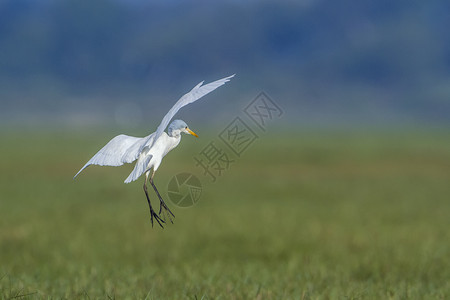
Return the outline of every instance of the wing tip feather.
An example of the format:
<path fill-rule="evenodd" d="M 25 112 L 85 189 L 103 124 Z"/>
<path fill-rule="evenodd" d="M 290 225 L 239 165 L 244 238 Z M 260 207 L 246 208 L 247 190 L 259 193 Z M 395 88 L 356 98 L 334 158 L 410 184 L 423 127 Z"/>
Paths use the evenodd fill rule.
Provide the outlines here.
<path fill-rule="evenodd" d="M 74 181 L 75 179 L 83 170 L 87 168 L 90 164 L 87 164 L 81 168 L 75 175 L 73 178 Z"/>
<path fill-rule="evenodd" d="M 237 73 L 235 73 L 231 75 L 215 81 L 208 84 L 215 83 L 217 83 L 221 85 L 225 84 L 225 83 L 230 81 L 236 74 Z M 195 90 L 203 86 L 203 85 L 205 81 L 203 80 L 192 89 L 193 90 Z"/>

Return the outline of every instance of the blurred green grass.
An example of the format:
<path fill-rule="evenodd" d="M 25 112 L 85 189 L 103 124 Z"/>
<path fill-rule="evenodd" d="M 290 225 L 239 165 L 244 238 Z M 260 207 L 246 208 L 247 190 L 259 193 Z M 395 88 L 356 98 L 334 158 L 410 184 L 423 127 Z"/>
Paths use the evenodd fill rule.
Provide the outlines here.
<path fill-rule="evenodd" d="M 450 141 L 448 133 L 347 133 L 305 132 L 267 135 L 257 141 L 214 184 L 202 176 L 203 194 L 197 206 L 183 209 L 169 205 L 176 216 L 174 225 L 152 229 L 141 181 L 127 185 L 122 183 L 133 167 L 90 167 L 74 182 L 71 177 L 109 138 L 108 134 L 86 133 L 11 133 L 2 133 L 0 185 L 0 298 L 43 299 L 306 299 L 445 299 L 450 297 Z M 173 175 L 185 171 L 198 171 L 192 159 L 214 136 L 196 140 L 185 137 L 179 147 L 169 154 L 158 171 L 156 182 L 166 199 L 167 183 Z"/>

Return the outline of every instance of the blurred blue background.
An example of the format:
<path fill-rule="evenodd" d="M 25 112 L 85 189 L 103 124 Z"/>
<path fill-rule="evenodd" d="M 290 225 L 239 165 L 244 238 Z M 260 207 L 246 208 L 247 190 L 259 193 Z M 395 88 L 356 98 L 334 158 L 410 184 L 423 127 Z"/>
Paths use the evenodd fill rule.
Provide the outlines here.
<path fill-rule="evenodd" d="M 316 127 L 343 126 L 406 126 L 447 127 L 450 123 L 450 5 L 448 1 L 393 1 L 389 0 L 335 1 L 324 0 L 284 1 L 177 1 L 73 0 L 67 1 L 39 0 L 1 0 L 0 5 L 0 123 L 3 128 L 46 126 L 64 126 L 76 128 L 112 126 L 153 130 L 174 102 L 201 80 L 211 81 L 235 73 L 236 77 L 230 84 L 211 95 L 209 100 L 186 109 L 187 119 L 222 126 L 261 91 L 268 93 L 286 112 L 282 122 Z"/>

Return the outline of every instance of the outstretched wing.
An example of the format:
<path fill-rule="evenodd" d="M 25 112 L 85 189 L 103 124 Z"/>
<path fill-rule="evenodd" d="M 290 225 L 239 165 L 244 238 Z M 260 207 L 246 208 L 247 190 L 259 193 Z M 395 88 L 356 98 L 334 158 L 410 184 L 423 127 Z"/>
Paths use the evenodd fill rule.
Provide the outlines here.
<path fill-rule="evenodd" d="M 131 163 L 137 159 L 142 149 L 146 142 L 150 140 L 154 133 L 146 137 L 141 138 L 124 135 L 119 135 L 115 137 L 110 141 L 89 160 L 80 170 L 74 177 L 74 178 L 87 167 L 90 165 L 111 166 L 120 166 L 126 163 Z"/>
<path fill-rule="evenodd" d="M 180 98 L 164 117 L 162 121 L 155 132 L 155 136 L 153 140 L 153 144 L 159 138 L 166 128 L 171 120 L 174 116 L 180 109 L 188 104 L 192 103 L 209 93 L 228 82 L 231 78 L 235 76 L 235 74 L 230 76 L 213 82 L 205 85 L 203 85 L 204 81 L 201 82 L 197 85 L 189 92 Z M 148 145 L 152 143 L 146 143 Z"/>

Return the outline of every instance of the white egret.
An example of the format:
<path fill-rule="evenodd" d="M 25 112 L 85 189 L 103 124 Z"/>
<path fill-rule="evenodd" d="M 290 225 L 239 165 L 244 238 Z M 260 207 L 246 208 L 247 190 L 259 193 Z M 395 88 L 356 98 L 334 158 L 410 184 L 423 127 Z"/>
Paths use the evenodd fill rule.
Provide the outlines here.
<path fill-rule="evenodd" d="M 186 105 L 194 102 L 229 81 L 234 75 L 231 76 L 203 85 L 203 81 L 198 84 L 189 92 L 180 98 L 164 117 L 162 121 L 155 132 L 145 137 L 140 138 L 121 134 L 115 137 L 110 141 L 87 162 L 74 177 L 75 178 L 86 168 L 91 165 L 110 166 L 120 166 L 126 163 L 130 163 L 137 160 L 134 169 L 124 182 L 129 183 L 138 179 L 141 175 L 145 173 L 144 189 L 149 206 L 152 226 L 154 217 L 161 227 L 165 220 L 161 218 L 161 213 L 163 208 L 168 214 L 169 219 L 173 223 L 170 215 L 174 216 L 159 193 L 153 181 L 153 178 L 165 155 L 179 144 L 181 139 L 181 133 L 187 133 L 198 137 L 187 125 L 183 120 L 175 120 L 168 126 L 168 133 L 164 132 L 166 127 L 177 112 Z M 147 189 L 147 181 L 149 181 L 160 201 L 160 207 L 159 214 L 156 214 L 152 207 Z"/>

